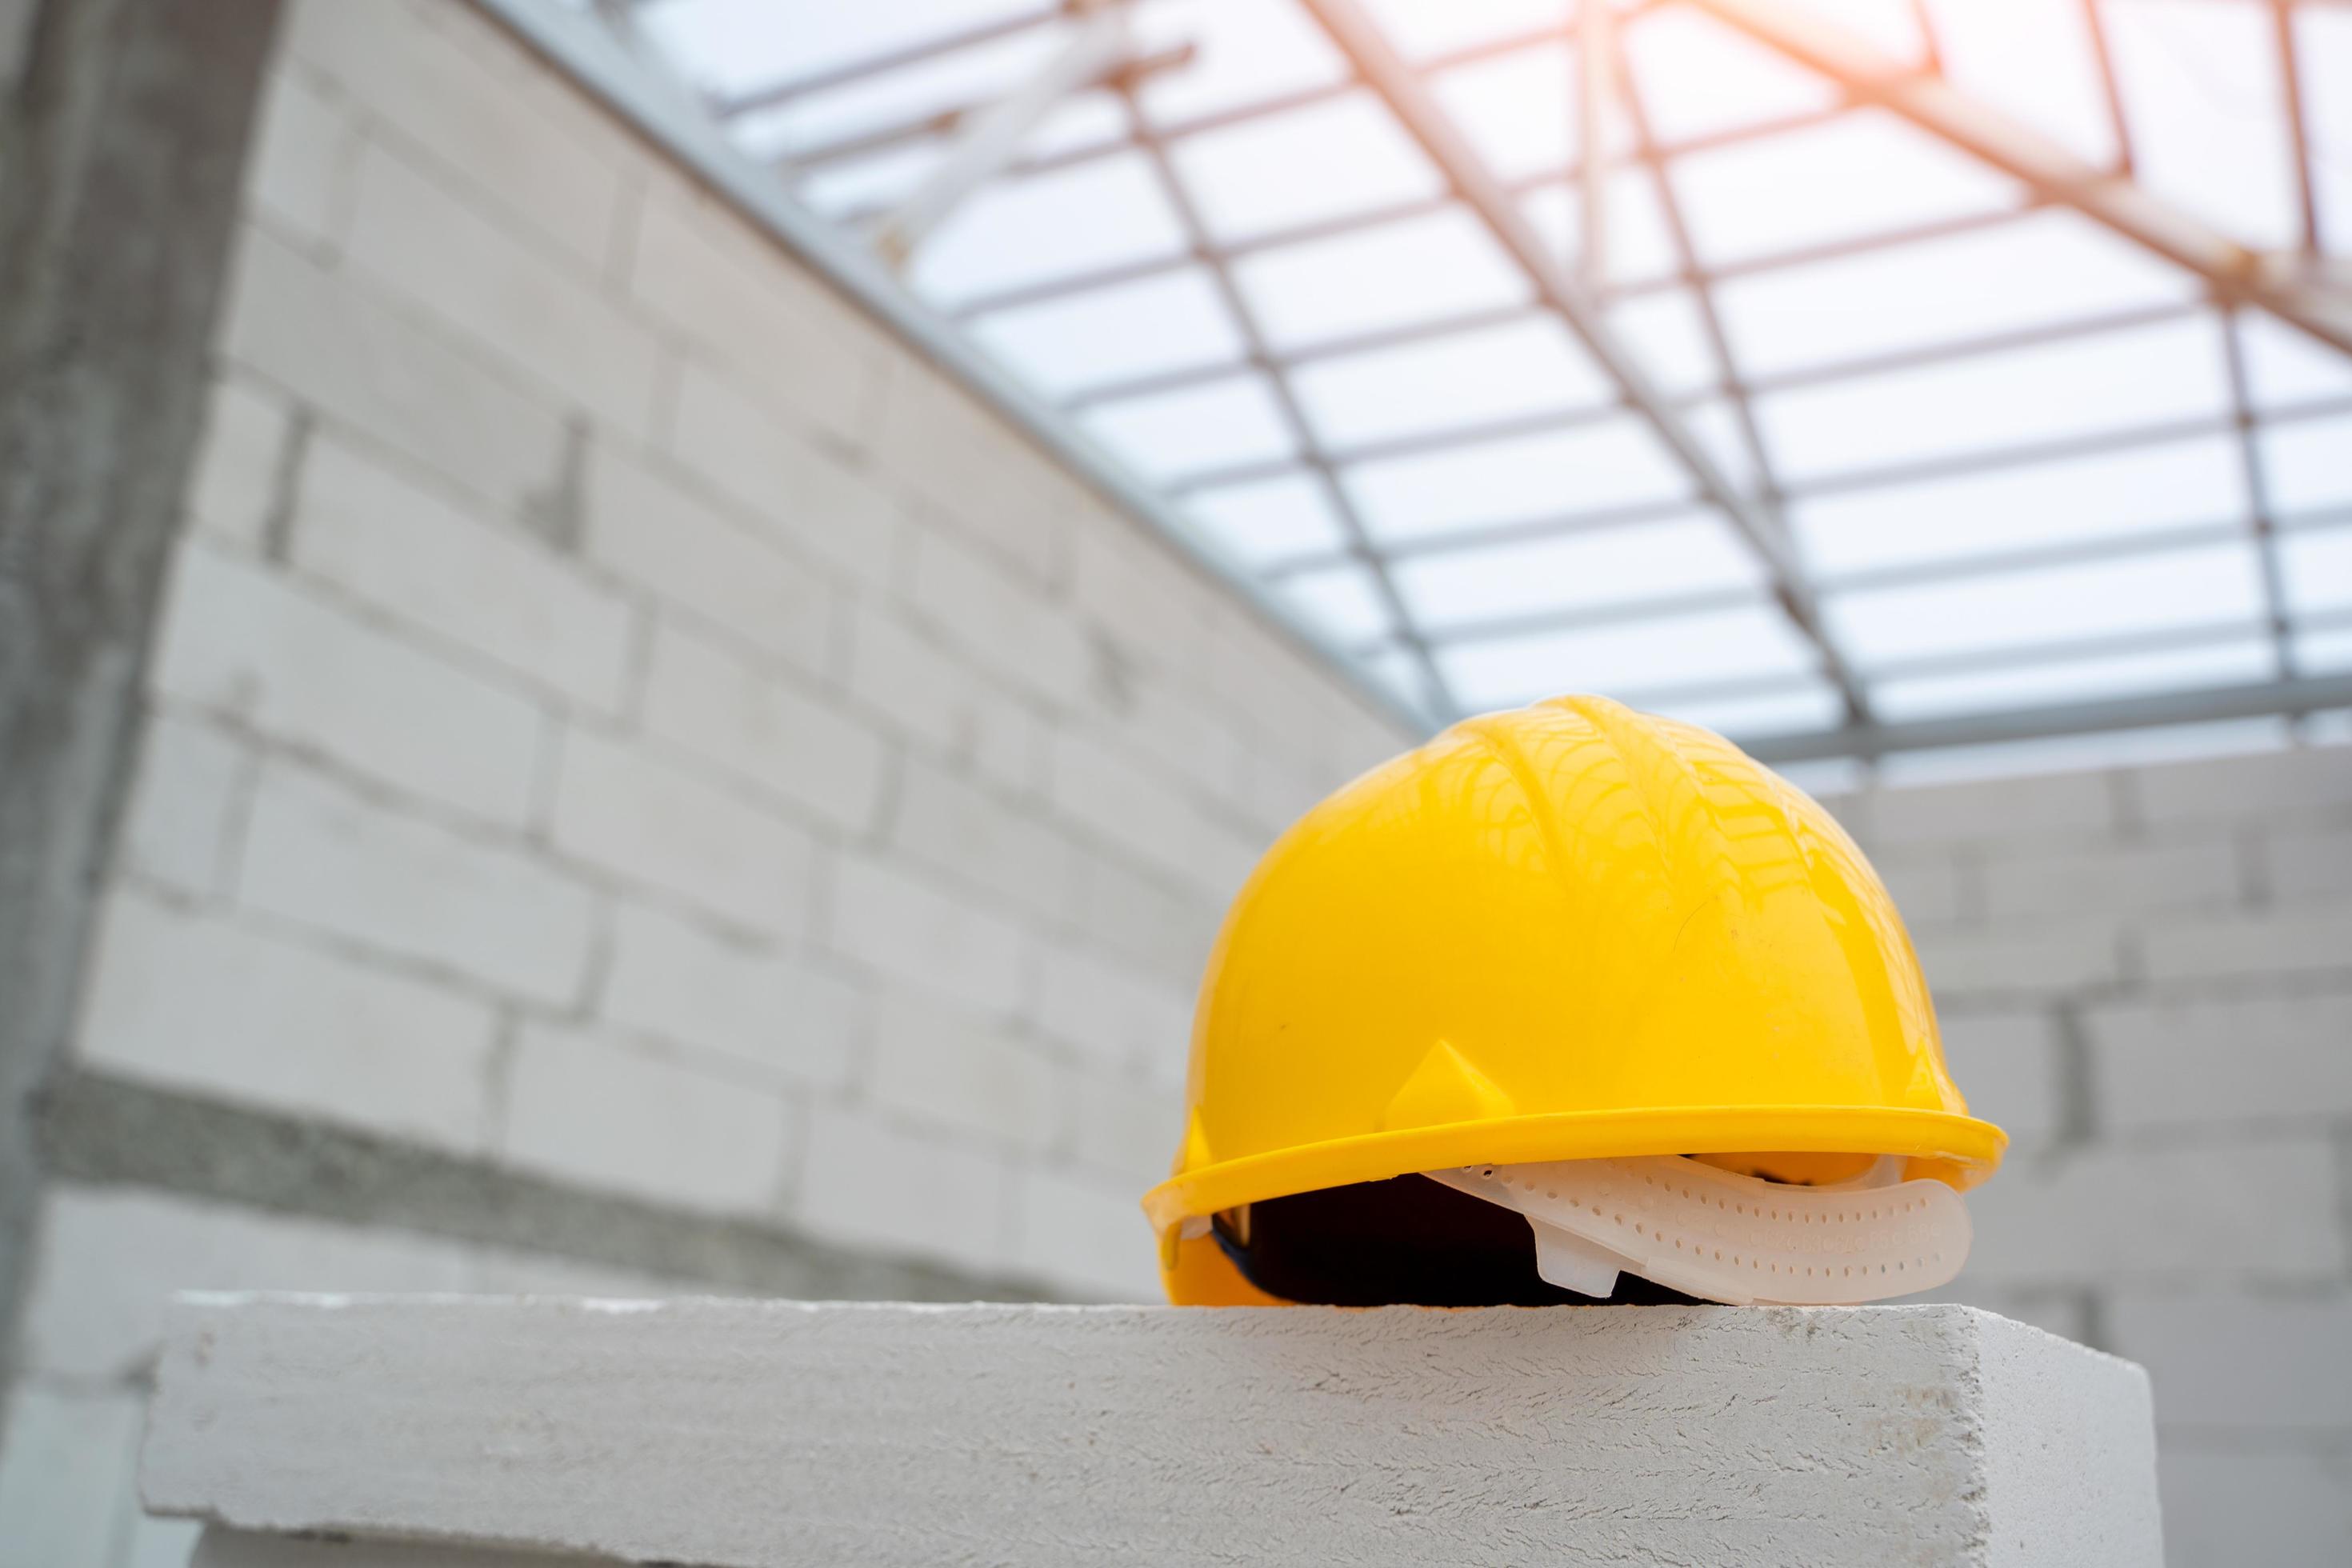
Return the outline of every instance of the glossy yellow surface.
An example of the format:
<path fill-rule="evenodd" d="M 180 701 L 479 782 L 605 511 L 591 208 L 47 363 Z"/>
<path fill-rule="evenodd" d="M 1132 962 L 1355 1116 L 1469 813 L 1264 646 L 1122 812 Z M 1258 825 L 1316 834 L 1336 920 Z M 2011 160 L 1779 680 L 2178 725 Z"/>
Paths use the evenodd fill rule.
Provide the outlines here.
<path fill-rule="evenodd" d="M 1967 1110 L 1946 1069 L 1927 986 L 1895 906 L 1856 846 L 1818 805 L 1717 736 L 1596 698 L 1574 697 L 1470 720 L 1344 787 L 1301 819 L 1268 851 L 1234 903 L 1211 959 L 1196 1012 L 1188 1088 L 1189 1127 L 1171 1179 L 1146 1194 L 1172 1300 L 1203 1302 L 1258 1299 L 1206 1237 L 1179 1241 L 1181 1221 L 1270 1197 L 1459 1163 L 1717 1152 L 1806 1180 L 1807 1154 L 1909 1155 L 1913 1172 L 1968 1186 L 1996 1166 L 2007 1138 Z"/>

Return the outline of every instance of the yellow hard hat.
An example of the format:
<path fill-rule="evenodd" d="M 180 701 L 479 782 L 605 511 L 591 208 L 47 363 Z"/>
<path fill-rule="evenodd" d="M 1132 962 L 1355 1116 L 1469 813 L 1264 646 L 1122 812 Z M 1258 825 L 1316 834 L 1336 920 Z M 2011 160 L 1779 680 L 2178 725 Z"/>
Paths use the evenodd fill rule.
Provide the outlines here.
<path fill-rule="evenodd" d="M 1269 1301 L 1222 1249 L 1206 1221 L 1273 1200 L 1480 1162 L 1531 1163 L 1690 1154 L 1796 1183 L 1823 1156 L 1901 1156 L 1906 1172 L 1964 1188 L 1992 1172 L 2008 1140 L 1999 1127 L 1971 1117 L 1946 1069 L 1927 990 L 1895 907 L 1857 847 L 1819 805 L 1717 735 L 1595 697 L 1567 697 L 1465 721 L 1346 785 L 1296 823 L 1267 852 L 1229 910 L 1199 994 L 1187 1088 L 1187 1125 L 1171 1178 L 1145 1195 L 1171 1300 L 1181 1305 Z"/>

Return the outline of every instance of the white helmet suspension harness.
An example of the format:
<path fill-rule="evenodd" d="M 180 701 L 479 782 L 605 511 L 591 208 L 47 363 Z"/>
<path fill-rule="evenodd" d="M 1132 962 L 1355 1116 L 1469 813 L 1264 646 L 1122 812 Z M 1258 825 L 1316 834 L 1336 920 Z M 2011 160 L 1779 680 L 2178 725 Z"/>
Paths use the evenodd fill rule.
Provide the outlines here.
<path fill-rule="evenodd" d="M 1821 1186 L 1789 1185 L 1677 1156 L 1470 1165 L 1424 1173 L 1432 1180 L 1523 1214 L 1534 1231 L 1538 1275 L 1551 1284 L 1594 1298 L 1609 1298 L 1622 1270 L 1687 1294 L 1720 1302 L 1808 1305 L 1853 1304 L 1932 1289 L 1955 1278 L 1969 1252 L 1972 1232 L 1963 1200 L 1949 1185 L 1932 1179 L 1902 1180 L 1903 1160 L 1888 1155 L 1853 1181 Z"/>

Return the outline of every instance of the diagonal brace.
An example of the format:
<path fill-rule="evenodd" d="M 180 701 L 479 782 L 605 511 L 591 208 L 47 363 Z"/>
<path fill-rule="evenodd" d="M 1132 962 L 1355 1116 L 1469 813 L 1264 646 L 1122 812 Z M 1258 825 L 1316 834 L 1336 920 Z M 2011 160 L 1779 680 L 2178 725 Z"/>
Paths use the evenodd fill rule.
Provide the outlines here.
<path fill-rule="evenodd" d="M 1774 519 L 1730 480 L 1607 321 L 1597 300 L 1557 261 L 1501 181 L 1384 34 L 1353 0 L 1301 1 L 1533 283 L 1543 304 L 1561 317 L 1612 381 L 1624 403 L 1648 424 L 1696 484 L 1700 499 L 1722 511 L 1767 571 L 1775 597 L 1787 616 L 1821 652 L 1825 669 L 1838 687 L 1852 722 L 1867 722 L 1868 707 L 1862 685 L 1829 634 L 1807 578 L 1786 536 Z"/>
<path fill-rule="evenodd" d="M 1856 101 L 1883 107 L 2027 185 L 2038 199 L 2071 207 L 2125 237 L 2203 277 L 2224 303 L 2241 303 L 2265 310 L 2339 351 L 2352 354 L 2352 294 L 2298 276 L 2304 266 L 2297 258 L 2273 258 L 2251 249 L 2142 188 L 2128 176 L 2099 168 L 2039 131 L 1968 95 L 1940 77 L 1920 73 L 1831 21 L 1777 0 L 1686 0 L 1697 10 L 1839 85 Z"/>
<path fill-rule="evenodd" d="M 1028 133 L 1067 98 L 1104 81 L 1130 62 L 1133 47 L 1130 8 L 1122 3 L 1101 6 L 1081 16 L 1076 36 L 1021 89 L 974 117 L 937 167 L 879 226 L 872 241 L 877 252 L 893 267 L 902 267 L 921 239 L 973 191 L 1010 164 Z"/>

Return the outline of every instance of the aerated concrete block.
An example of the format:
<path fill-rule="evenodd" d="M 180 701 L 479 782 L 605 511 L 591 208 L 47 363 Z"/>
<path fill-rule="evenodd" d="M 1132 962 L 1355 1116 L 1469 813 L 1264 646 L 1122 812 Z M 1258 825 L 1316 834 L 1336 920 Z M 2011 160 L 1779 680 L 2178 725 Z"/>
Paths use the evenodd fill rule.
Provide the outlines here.
<path fill-rule="evenodd" d="M 215 1568 L 395 1563 L 480 1568 L 516 1550 L 700 1565 L 1013 1563 L 1427 1563 L 2155 1564 L 2161 1559 L 2148 1385 L 2139 1368 L 1968 1307 L 1286 1310 L 230 1296 L 184 1297 L 162 1366 L 143 1466 L 148 1507 L 214 1525 L 197 1561 Z"/>

